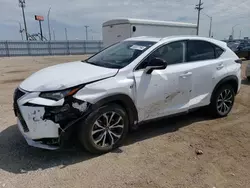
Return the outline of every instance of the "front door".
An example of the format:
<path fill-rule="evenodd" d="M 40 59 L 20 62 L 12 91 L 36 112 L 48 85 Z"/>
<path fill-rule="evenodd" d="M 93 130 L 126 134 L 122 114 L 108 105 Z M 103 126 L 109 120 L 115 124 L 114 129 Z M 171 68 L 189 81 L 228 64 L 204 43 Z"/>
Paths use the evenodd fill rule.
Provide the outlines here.
<path fill-rule="evenodd" d="M 143 62 L 138 66 L 134 73 L 134 75 L 136 86 L 136 102 L 139 115 L 139 121 L 142 121 L 152 119 L 169 115 L 185 111 L 187 111 L 189 107 L 189 101 L 190 97 L 192 72 L 191 72 L 186 68 L 185 64 L 186 42 L 180 41 L 181 42 L 176 42 L 165 45 L 156 50 Z M 164 70 L 155 70 L 150 74 L 146 74 L 144 70 L 147 65 L 147 62 L 151 59 L 157 57 L 165 59 L 168 64 L 167 68 Z"/>

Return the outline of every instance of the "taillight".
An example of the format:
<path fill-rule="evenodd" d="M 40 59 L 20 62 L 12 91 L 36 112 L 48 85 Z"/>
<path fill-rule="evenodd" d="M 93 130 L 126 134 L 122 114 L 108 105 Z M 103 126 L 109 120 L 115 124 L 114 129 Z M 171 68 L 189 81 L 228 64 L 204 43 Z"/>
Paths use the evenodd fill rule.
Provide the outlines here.
<path fill-rule="evenodd" d="M 242 60 L 240 59 L 235 60 L 236 63 L 242 64 Z"/>

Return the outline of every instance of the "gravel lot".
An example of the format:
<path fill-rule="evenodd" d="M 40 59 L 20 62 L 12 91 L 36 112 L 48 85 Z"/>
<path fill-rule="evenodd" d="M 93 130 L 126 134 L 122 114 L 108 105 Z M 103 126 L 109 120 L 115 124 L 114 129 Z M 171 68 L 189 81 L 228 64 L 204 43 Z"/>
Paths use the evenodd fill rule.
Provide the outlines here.
<path fill-rule="evenodd" d="M 124 146 L 113 152 L 100 156 L 94 156 L 82 151 L 76 144 L 72 147 L 58 151 L 47 151 L 35 148 L 29 147 L 18 131 L 15 118 L 12 109 L 12 94 L 14 89 L 22 80 L 35 71 L 47 66 L 73 60 L 84 59 L 84 56 L 59 56 L 57 57 L 24 57 L 0 58 L 0 158 L 0 187 L 27 188 L 46 188 L 50 187 L 61 188 L 67 187 L 71 188 L 78 187 L 133 187 L 137 188 L 141 187 L 196 188 L 220 188 L 239 187 L 246 188 L 250 186 L 250 83 L 243 79 L 241 91 L 237 96 L 235 105 L 230 115 L 225 118 L 212 120 L 200 111 L 176 118 L 167 119 L 144 125 L 136 132 L 130 134 Z M 196 155 L 196 149 L 202 150 L 204 155 Z M 247 62 L 243 66 L 244 70 Z"/>

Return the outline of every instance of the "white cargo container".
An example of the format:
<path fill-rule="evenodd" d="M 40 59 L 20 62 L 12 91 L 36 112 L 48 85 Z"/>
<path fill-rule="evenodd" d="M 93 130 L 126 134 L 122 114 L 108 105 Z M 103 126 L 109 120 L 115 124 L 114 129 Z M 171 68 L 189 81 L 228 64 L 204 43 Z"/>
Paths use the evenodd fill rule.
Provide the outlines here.
<path fill-rule="evenodd" d="M 165 37 L 173 35 L 195 35 L 197 30 L 197 26 L 196 24 L 176 22 L 172 22 L 152 20 L 135 19 L 131 19 L 125 18 L 127 19 L 116 19 L 110 20 L 104 23 L 103 24 L 102 33 L 103 31 L 103 42 L 105 47 L 111 45 L 115 43 L 131 37 L 144 36 Z"/>

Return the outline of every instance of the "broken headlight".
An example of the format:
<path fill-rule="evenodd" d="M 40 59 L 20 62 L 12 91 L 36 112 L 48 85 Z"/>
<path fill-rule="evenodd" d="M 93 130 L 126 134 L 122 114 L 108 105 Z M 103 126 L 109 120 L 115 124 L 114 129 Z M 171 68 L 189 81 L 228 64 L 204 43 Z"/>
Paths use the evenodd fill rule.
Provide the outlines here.
<path fill-rule="evenodd" d="M 42 92 L 39 96 L 39 97 L 49 99 L 58 101 L 59 100 L 64 98 L 68 96 L 70 96 L 76 93 L 80 88 L 76 88 L 72 89 L 73 88 L 69 89 L 68 89 L 60 91 L 44 92 Z"/>

